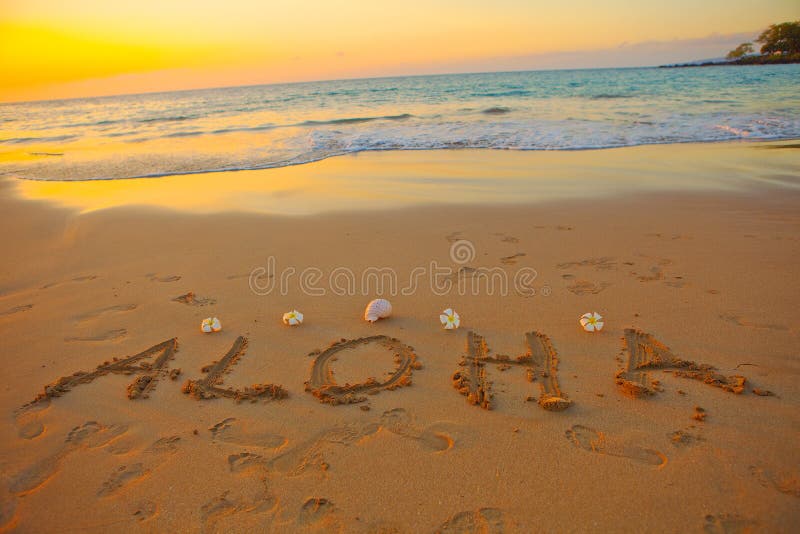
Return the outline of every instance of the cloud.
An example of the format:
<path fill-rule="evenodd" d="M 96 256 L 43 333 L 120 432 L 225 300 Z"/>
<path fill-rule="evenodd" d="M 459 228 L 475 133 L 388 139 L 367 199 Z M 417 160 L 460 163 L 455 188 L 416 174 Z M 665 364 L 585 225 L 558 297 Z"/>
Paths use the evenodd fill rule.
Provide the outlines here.
<path fill-rule="evenodd" d="M 624 41 L 615 47 L 592 50 L 582 50 L 560 51 L 512 56 L 506 56 L 481 59 L 466 59 L 456 62 L 442 62 L 423 65 L 405 65 L 391 69 L 387 74 L 428 74 L 440 72 L 480 72 L 526 70 L 632 67 L 656 66 L 705 59 L 723 58 L 727 52 L 743 42 L 751 41 L 760 33 L 755 31 L 726 34 L 713 33 L 705 37 L 688 39 L 656 40 L 633 42 Z"/>
<path fill-rule="evenodd" d="M 559 68 L 626 67 L 651 66 L 723 57 L 730 50 L 743 42 L 752 41 L 759 32 L 740 32 L 729 34 L 720 34 L 714 33 L 702 38 L 666 40 L 660 41 L 653 40 L 632 43 L 625 41 L 616 47 L 596 50 L 564 51 L 497 58 L 474 63 L 476 67 L 487 67 L 491 65 L 493 70 L 503 70 Z"/>

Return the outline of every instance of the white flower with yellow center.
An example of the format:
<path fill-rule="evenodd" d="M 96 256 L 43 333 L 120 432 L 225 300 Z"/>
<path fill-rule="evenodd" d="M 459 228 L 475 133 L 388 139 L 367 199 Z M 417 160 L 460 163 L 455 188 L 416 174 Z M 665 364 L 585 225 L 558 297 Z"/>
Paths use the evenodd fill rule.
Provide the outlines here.
<path fill-rule="evenodd" d="M 445 329 L 449 329 L 450 330 L 459 328 L 460 322 L 460 318 L 458 314 L 455 310 L 449 308 L 440 313 L 440 320 Z"/>
<path fill-rule="evenodd" d="M 294 310 L 283 314 L 283 321 L 286 325 L 295 326 L 300 325 L 303 321 L 303 314 L 296 310 Z"/>
<path fill-rule="evenodd" d="M 204 319 L 201 324 L 201 331 L 205 333 L 220 332 L 222 328 L 221 324 L 218 318 L 214 317 Z"/>
<path fill-rule="evenodd" d="M 590 332 L 596 332 L 602 330 L 604 324 L 602 316 L 596 312 L 590 312 L 583 314 L 580 318 L 580 323 L 585 331 Z"/>

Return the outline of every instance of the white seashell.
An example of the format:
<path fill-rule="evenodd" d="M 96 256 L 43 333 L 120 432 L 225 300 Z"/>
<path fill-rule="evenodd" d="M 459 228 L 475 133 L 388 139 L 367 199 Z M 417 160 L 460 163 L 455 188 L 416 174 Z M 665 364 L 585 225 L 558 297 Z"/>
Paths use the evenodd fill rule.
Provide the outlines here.
<path fill-rule="evenodd" d="M 201 332 L 207 333 L 218 332 L 222 330 L 221 324 L 218 318 L 214 317 L 215 318 L 208 318 L 204 319 L 201 323 Z"/>
<path fill-rule="evenodd" d="M 387 299 L 374 299 L 367 306 L 364 313 L 364 320 L 371 322 L 375 322 L 379 319 L 389 317 L 392 312 L 392 305 Z"/>
<path fill-rule="evenodd" d="M 294 310 L 284 314 L 282 319 L 285 324 L 292 326 L 296 326 L 302 324 L 304 317 L 302 313 L 296 310 Z"/>
<path fill-rule="evenodd" d="M 580 323 L 584 330 L 588 332 L 596 332 L 602 330 L 604 324 L 602 316 L 596 312 L 587 312 L 580 317 Z"/>
<path fill-rule="evenodd" d="M 452 330 L 457 329 L 460 325 L 460 316 L 454 309 L 448 308 L 442 312 L 439 317 L 441 322 L 445 329 L 449 329 Z"/>

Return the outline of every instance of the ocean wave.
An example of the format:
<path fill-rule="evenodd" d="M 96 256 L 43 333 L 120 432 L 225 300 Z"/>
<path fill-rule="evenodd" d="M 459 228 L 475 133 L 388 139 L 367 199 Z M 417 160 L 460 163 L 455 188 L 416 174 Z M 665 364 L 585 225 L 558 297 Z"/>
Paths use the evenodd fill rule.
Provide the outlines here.
<path fill-rule="evenodd" d="M 481 97 L 509 97 L 530 96 L 534 93 L 530 90 L 517 89 L 513 90 L 503 91 L 477 92 L 472 93 L 472 96 Z"/>
<path fill-rule="evenodd" d="M 51 143 L 68 141 L 76 139 L 81 136 L 77 135 L 60 135 L 62 136 L 28 137 L 19 137 L 3 139 L 0 139 L 0 144 L 24 144 L 47 143 Z"/>
<path fill-rule="evenodd" d="M 185 115 L 177 115 L 179 116 L 174 116 L 152 117 L 140 119 L 136 122 L 145 123 L 170 122 L 177 122 L 191 120 L 198 118 L 197 116 Z"/>
<path fill-rule="evenodd" d="M 355 117 L 334 119 L 321 121 L 313 120 L 304 121 L 298 124 L 298 126 L 316 126 L 329 125 L 352 124 L 364 123 L 381 120 L 405 120 L 413 117 L 413 115 L 406 113 L 405 114 L 370 117 Z"/>
<path fill-rule="evenodd" d="M 593 100 L 616 99 L 621 99 L 632 98 L 633 95 L 624 94 L 606 93 L 599 93 L 601 94 L 592 95 L 588 97 Z"/>
<path fill-rule="evenodd" d="M 511 109 L 507 107 L 497 106 L 496 107 L 492 107 L 482 110 L 481 113 L 492 115 L 496 115 L 510 113 Z"/>
<path fill-rule="evenodd" d="M 276 125 L 272 124 L 262 124 L 264 125 L 252 126 L 245 126 L 224 128 L 210 131 L 211 134 L 221 134 L 237 132 L 254 132 L 270 130 L 276 128 Z"/>
<path fill-rule="evenodd" d="M 179 131 L 165 134 L 160 137 L 191 137 L 196 136 L 203 135 L 207 132 L 201 131 Z"/>

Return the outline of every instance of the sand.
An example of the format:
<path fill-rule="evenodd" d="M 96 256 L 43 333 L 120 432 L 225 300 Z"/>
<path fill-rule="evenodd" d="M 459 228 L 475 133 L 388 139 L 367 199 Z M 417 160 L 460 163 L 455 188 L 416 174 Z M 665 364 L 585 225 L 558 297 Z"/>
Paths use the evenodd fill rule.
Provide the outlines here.
<path fill-rule="evenodd" d="M 464 152 L 360 155 L 258 174 L 272 192 L 275 177 L 322 175 L 345 181 L 388 161 L 405 162 L 412 179 L 427 160 L 441 158 L 435 173 L 491 177 L 543 173 L 542 168 L 584 168 L 595 190 L 552 193 L 552 180 L 525 184 L 523 198 L 507 203 L 451 198 L 449 203 L 401 202 L 344 202 L 345 209 L 295 216 L 258 213 L 254 177 L 247 213 L 186 202 L 195 191 L 187 178 L 131 184 L 149 195 L 104 203 L 103 186 L 119 192 L 120 184 L 89 184 L 98 195 L 37 196 L 12 177 L 0 179 L 3 269 L 0 273 L 0 356 L 3 368 L 0 396 L 0 529 L 5 531 L 372 532 L 688 531 L 693 532 L 795 531 L 800 520 L 800 326 L 796 320 L 800 269 L 800 154 L 796 149 L 768 150 L 753 144 L 709 145 L 710 156 L 695 168 L 686 154 L 703 154 L 704 146 L 656 147 L 635 153 L 617 180 L 612 163 L 626 162 L 626 150 L 560 154 Z M 391 318 L 370 325 L 362 317 L 380 275 L 369 267 L 394 269 L 399 278 Z M 431 262 L 452 269 L 431 286 L 425 273 L 414 291 L 407 287 L 416 267 L 431 270 Z M 602 313 L 606 326 L 600 333 L 584 333 L 577 319 L 588 310 Z M 443 331 L 438 315 L 449 306 L 460 312 L 461 329 Z M 336 269 L 356 273 L 356 292 L 348 293 L 346 273 L 331 287 L 329 274 Z M 284 311 L 302 310 L 306 322 L 291 328 L 280 321 Z M 217 182 L 220 198 L 242 186 L 229 174 Z M 200 321 L 219 316 L 224 331 L 202 335 Z M 651 184 L 672 172 L 672 187 L 635 187 L 634 175 Z M 295 198 L 284 198 L 284 214 L 304 206 Z M 365 270 L 371 287 L 360 288 Z"/>

